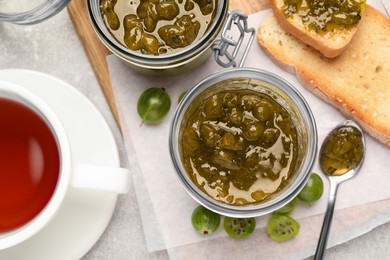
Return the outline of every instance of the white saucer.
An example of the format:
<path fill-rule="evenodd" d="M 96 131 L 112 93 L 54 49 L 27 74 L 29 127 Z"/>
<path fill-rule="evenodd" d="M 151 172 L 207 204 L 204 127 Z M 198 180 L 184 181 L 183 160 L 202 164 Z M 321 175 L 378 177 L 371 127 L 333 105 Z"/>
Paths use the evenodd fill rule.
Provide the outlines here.
<path fill-rule="evenodd" d="M 80 190 L 72 189 L 66 198 L 63 207 L 58 214 L 48 226 L 30 239 L 15 247 L 0 251 L 0 259 L 27 259 L 31 260 L 56 259 L 80 259 L 94 245 L 105 229 L 111 219 L 117 200 L 117 195 L 107 192 Z M 0 70 L 0 80 L 5 80 L 26 87 L 46 101 L 60 118 L 69 136 L 73 158 L 77 162 L 115 166 L 120 165 L 117 147 L 111 131 L 101 114 L 85 96 L 72 86 L 56 78 L 39 72 L 23 70 L 15 70 Z"/>

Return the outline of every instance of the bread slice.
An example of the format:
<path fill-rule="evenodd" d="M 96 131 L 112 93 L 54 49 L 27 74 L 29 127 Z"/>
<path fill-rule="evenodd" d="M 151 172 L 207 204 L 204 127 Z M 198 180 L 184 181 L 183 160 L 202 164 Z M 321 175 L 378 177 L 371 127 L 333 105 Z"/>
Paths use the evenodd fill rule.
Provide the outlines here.
<path fill-rule="evenodd" d="M 390 145 L 390 19 L 374 8 L 367 5 L 358 29 L 348 48 L 339 57 L 331 59 L 326 58 L 309 46 L 303 43 L 281 28 L 272 12 L 260 25 L 257 32 L 257 40 L 262 47 L 274 60 L 278 64 L 287 71 L 294 73 L 305 87 L 318 96 L 338 108 L 348 117 L 354 119 L 371 135 L 385 144 Z"/>
<path fill-rule="evenodd" d="M 321 52 L 324 56 L 329 58 L 333 58 L 341 54 L 347 47 L 355 33 L 360 22 L 359 21 L 356 25 L 345 28 L 340 28 L 324 33 L 319 33 L 314 30 L 307 29 L 306 25 L 304 25 L 302 21 L 298 16 L 294 16 L 287 18 L 283 10 L 284 0 L 271 0 L 271 6 L 273 10 L 275 16 L 278 21 L 283 29 L 289 32 L 294 36 L 300 40 L 316 49 Z"/>

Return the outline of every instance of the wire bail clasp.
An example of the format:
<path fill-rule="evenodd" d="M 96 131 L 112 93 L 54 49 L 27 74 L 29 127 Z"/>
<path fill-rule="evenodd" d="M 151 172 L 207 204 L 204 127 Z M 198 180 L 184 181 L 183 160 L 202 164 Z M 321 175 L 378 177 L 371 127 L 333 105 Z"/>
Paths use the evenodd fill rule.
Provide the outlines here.
<path fill-rule="evenodd" d="M 247 22 L 248 16 L 240 10 L 235 10 L 230 13 L 227 22 L 224 27 L 221 34 L 221 39 L 218 40 L 211 46 L 214 51 L 214 56 L 217 63 L 221 66 L 226 68 L 229 67 L 237 67 L 237 63 L 235 60 L 237 55 L 244 40 L 246 34 L 251 34 L 241 59 L 238 65 L 238 67 L 242 67 L 245 61 L 255 36 L 255 30 L 253 27 L 249 28 Z M 229 36 L 228 32 L 232 30 L 233 23 L 236 26 L 239 32 L 239 36 L 237 40 L 233 39 L 233 36 Z M 230 47 L 235 47 L 230 53 Z M 226 60 L 222 60 L 223 57 Z"/>

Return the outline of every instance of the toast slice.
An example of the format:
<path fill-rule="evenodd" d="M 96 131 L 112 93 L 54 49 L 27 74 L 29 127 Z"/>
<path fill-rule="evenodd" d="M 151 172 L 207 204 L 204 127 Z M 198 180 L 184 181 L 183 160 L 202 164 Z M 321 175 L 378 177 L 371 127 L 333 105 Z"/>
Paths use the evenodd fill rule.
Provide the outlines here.
<path fill-rule="evenodd" d="M 346 116 L 356 120 L 371 136 L 390 146 L 390 19 L 379 11 L 367 5 L 358 29 L 349 46 L 341 55 L 336 58 L 331 59 L 323 57 L 318 51 L 303 43 L 281 28 L 272 12 L 260 25 L 257 32 L 257 38 L 258 42 L 274 61 L 287 71 L 294 73 L 304 86 L 310 91 L 341 110 Z"/>
<path fill-rule="evenodd" d="M 356 13 L 356 17 L 354 20 L 356 24 L 349 26 L 326 29 L 325 24 L 322 20 L 312 24 L 321 24 L 325 28 L 314 30 L 316 29 L 309 29 L 307 24 L 304 23 L 298 13 L 290 13 L 288 17 L 286 15 L 284 0 L 271 0 L 271 6 L 275 16 L 283 29 L 287 31 L 300 40 L 321 52 L 325 57 L 332 58 L 336 57 L 342 53 L 347 47 L 357 30 L 359 23 L 361 13 Z M 326 13 L 323 13 L 322 17 Z"/>

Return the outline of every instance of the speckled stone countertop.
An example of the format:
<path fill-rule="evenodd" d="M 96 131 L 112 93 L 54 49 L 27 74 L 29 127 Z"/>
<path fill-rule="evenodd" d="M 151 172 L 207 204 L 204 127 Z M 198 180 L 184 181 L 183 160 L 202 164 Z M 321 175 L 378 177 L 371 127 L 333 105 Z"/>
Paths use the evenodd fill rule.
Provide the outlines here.
<path fill-rule="evenodd" d="M 98 109 L 110 125 L 119 149 L 122 167 L 128 167 L 127 158 L 120 132 L 111 113 L 86 56 L 66 10 L 64 10 L 56 16 L 38 25 L 26 26 L 21 26 L 10 24 L 0 23 L 0 69 L 17 68 L 29 69 L 43 72 L 59 78 L 74 86 L 87 96 Z M 170 259 L 167 251 L 148 253 L 145 243 L 142 224 L 134 190 L 132 186 L 128 194 L 119 196 L 113 217 L 105 231 L 98 241 L 82 259 Z M 388 223 L 377 228 L 362 236 L 328 250 L 326 254 L 326 259 L 389 259 L 390 247 L 390 224 Z"/>

